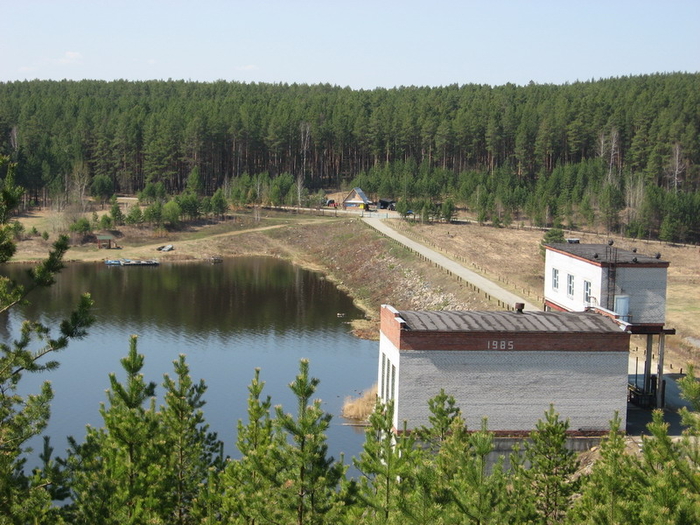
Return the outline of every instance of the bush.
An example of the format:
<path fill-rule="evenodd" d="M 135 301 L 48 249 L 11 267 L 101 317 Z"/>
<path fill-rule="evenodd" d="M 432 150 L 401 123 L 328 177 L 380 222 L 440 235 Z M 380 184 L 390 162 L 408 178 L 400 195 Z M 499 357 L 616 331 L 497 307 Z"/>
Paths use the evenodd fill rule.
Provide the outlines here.
<path fill-rule="evenodd" d="M 92 231 L 92 228 L 90 222 L 87 218 L 83 217 L 74 222 L 74 223 L 70 225 L 69 230 L 75 233 L 86 234 Z"/>
<path fill-rule="evenodd" d="M 11 224 L 12 233 L 15 240 L 20 240 L 23 238 L 25 230 L 23 225 L 18 221 L 14 221 Z"/>
<path fill-rule="evenodd" d="M 540 253 L 542 257 L 545 257 L 545 244 L 560 243 L 565 242 L 564 233 L 562 229 L 558 228 L 552 228 L 546 231 L 541 242 L 540 249 Z"/>
<path fill-rule="evenodd" d="M 106 214 L 101 216 L 100 221 L 100 228 L 104 230 L 108 230 L 112 228 L 114 223 L 113 218 Z"/>

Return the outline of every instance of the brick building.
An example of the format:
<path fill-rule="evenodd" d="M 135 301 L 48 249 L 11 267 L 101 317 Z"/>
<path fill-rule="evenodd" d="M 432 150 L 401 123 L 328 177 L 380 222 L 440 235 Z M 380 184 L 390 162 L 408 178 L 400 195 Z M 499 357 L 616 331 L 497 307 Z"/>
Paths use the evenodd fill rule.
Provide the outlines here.
<path fill-rule="evenodd" d="M 380 347 L 378 369 L 378 394 L 382 401 L 395 400 L 394 427 L 401 430 L 405 419 L 410 429 L 429 424 L 428 400 L 444 389 L 447 394 L 454 396 L 470 428 L 479 428 L 482 417 L 487 417 L 489 429 L 500 434 L 517 434 L 532 430 L 552 403 L 563 418 L 569 418 L 571 432 L 601 433 L 606 431 L 615 412 L 622 418 L 622 429 L 626 422 L 629 334 L 609 318 L 593 313 L 499 311 L 487 312 L 463 311 L 398 311 L 387 304 L 381 307 Z"/>

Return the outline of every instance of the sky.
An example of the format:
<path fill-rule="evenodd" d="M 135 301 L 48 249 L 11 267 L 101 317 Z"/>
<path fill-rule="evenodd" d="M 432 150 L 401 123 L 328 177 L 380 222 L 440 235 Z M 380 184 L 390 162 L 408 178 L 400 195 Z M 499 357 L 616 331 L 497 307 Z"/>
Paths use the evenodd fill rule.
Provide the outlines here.
<path fill-rule="evenodd" d="M 356 89 L 477 84 L 559 84 L 639 74 L 700 71 L 700 0 L 529 0 L 322 0 L 0 0 L 0 82 L 39 79 L 65 79 L 130 80 L 177 79 L 206 82 L 220 80 L 244 82 L 317 84 L 323 83 Z"/>

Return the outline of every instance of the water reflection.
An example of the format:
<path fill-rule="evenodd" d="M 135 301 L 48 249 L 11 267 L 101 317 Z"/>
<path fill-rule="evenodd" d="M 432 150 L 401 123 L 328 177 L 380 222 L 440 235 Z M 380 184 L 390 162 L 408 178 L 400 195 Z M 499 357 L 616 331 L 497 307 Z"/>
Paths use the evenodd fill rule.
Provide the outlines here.
<path fill-rule="evenodd" d="M 81 293 L 88 291 L 94 296 L 96 323 L 87 339 L 73 343 L 57 357 L 62 366 L 52 373 L 27 376 L 22 387 L 34 392 L 42 380 L 51 379 L 55 394 L 49 432 L 60 455 L 68 434 L 82 440 L 85 424 L 103 425 L 97 409 L 104 400 L 110 371 L 123 378 L 118 360 L 127 353 L 129 335 L 139 334 L 139 351 L 146 355 L 145 380 L 161 383 L 164 372 L 172 375 L 172 362 L 181 352 L 187 355 L 193 379 L 203 378 L 208 385 L 205 412 L 209 424 L 227 444 L 225 453 L 235 455 L 235 426 L 238 419 L 246 417 L 247 387 L 257 366 L 266 385 L 264 395 L 270 395 L 274 404 L 282 404 L 286 411 L 294 411 L 296 406 L 287 386 L 296 377 L 300 357 L 310 359 L 312 375 L 321 379 L 317 397 L 323 399 L 323 408 L 335 416 L 328 434 L 332 454 L 358 455 L 363 439 L 362 433 L 344 425 L 339 413 L 344 398 L 375 383 L 377 343 L 360 340 L 350 335 L 348 321 L 361 315 L 349 297 L 319 275 L 271 258 L 228 259 L 221 264 L 186 263 L 151 267 L 110 267 L 100 264 L 70 264 L 60 275 L 55 286 L 31 295 L 32 304 L 2 317 L 4 341 L 16 333 L 23 318 L 39 319 L 53 327 L 76 305 Z M 2 269 L 16 276 L 26 269 L 17 264 Z"/>

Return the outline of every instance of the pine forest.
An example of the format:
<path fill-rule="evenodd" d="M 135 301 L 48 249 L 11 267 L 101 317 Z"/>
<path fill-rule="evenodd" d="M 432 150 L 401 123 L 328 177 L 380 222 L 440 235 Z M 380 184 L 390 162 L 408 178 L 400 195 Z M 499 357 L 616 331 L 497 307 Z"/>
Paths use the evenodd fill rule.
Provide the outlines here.
<path fill-rule="evenodd" d="M 615 232 L 637 238 L 657 238 L 671 242 L 700 242 L 700 74 L 675 73 L 615 78 L 561 85 L 475 85 L 358 90 L 328 85 L 249 84 L 232 82 L 143 81 L 23 81 L 0 83 L 0 152 L 17 163 L 16 182 L 26 189 L 28 204 L 63 206 L 70 192 L 99 188 L 108 195 L 158 191 L 166 195 L 181 195 L 196 172 L 202 195 L 212 196 L 219 188 L 232 204 L 316 204 L 323 190 L 361 187 L 372 199 L 392 199 L 402 203 L 397 209 L 417 209 L 435 215 L 445 203 L 464 209 L 477 220 L 498 225 L 524 224 Z"/>

